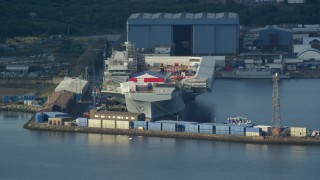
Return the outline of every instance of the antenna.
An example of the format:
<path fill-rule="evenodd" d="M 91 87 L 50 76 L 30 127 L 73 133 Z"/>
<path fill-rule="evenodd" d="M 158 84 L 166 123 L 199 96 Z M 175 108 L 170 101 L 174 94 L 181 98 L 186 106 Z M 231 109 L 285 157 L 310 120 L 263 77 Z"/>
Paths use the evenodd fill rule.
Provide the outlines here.
<path fill-rule="evenodd" d="M 276 128 L 280 128 L 281 126 L 280 106 L 280 99 L 279 95 L 278 84 L 279 78 L 278 73 L 275 73 L 272 78 L 273 82 L 273 97 L 272 108 L 273 112 L 272 117 L 272 125 Z"/>

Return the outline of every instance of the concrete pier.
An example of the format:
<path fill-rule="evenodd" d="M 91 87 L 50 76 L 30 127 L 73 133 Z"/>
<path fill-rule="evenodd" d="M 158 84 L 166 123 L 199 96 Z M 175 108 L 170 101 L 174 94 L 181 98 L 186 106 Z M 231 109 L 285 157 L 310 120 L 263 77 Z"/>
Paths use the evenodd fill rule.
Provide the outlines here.
<path fill-rule="evenodd" d="M 141 136 L 151 137 L 174 138 L 192 139 L 205 140 L 215 141 L 230 142 L 242 143 L 261 144 L 266 144 L 289 145 L 320 145 L 320 139 L 318 138 L 305 137 L 301 138 L 291 137 L 274 137 L 270 136 L 266 137 L 254 137 L 238 136 L 234 136 L 211 134 L 188 133 L 184 132 L 175 132 L 153 131 L 145 130 L 127 129 L 129 130 L 115 129 L 93 128 L 73 126 L 58 126 L 48 125 L 36 124 L 32 118 L 24 126 L 25 130 L 26 129 L 41 131 L 53 131 L 60 132 L 83 133 L 108 134 L 113 135 Z"/>

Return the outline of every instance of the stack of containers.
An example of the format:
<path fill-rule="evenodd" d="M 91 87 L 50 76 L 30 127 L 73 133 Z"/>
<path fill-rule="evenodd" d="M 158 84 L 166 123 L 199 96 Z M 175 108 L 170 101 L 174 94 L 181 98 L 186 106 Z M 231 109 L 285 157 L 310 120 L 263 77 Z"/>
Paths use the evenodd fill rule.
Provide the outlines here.
<path fill-rule="evenodd" d="M 23 100 L 35 100 L 36 98 L 36 96 L 23 96 Z"/>
<path fill-rule="evenodd" d="M 130 121 L 118 121 L 120 120 L 116 121 L 116 129 L 130 129 Z"/>
<path fill-rule="evenodd" d="M 216 127 L 216 134 L 225 135 L 230 135 L 230 126 L 225 124 L 217 124 Z"/>
<path fill-rule="evenodd" d="M 2 102 L 7 103 L 13 102 L 17 102 L 21 99 L 20 98 L 19 96 L 3 96 Z"/>
<path fill-rule="evenodd" d="M 147 122 L 143 121 L 134 121 L 133 123 L 133 127 L 134 129 L 145 130 L 147 129 Z"/>
<path fill-rule="evenodd" d="M 307 132 L 308 132 L 306 127 L 291 127 L 290 130 L 290 135 L 296 137 L 303 137 L 307 136 Z"/>
<path fill-rule="evenodd" d="M 199 127 L 198 123 L 188 123 L 190 124 L 185 124 L 185 132 L 195 133 L 199 133 Z"/>
<path fill-rule="evenodd" d="M 206 134 L 214 134 L 215 126 L 215 124 L 211 123 L 203 123 L 199 124 L 199 133 Z"/>
<path fill-rule="evenodd" d="M 272 135 L 272 126 L 264 125 L 255 125 L 257 126 L 252 126 L 256 128 L 261 128 L 261 135 L 265 136 L 269 136 Z"/>
<path fill-rule="evenodd" d="M 195 122 L 181 121 L 175 121 L 177 125 L 177 127 L 176 131 L 181 132 L 190 132 L 186 130 L 188 129 L 186 128 L 190 128 L 189 124 L 190 125 L 191 124 L 196 125 L 199 125 Z M 198 126 L 196 127 L 196 133 L 198 133 Z M 195 129 L 195 126 L 193 126 L 193 129 Z M 194 132 L 195 130 L 191 131 Z"/>
<path fill-rule="evenodd" d="M 114 128 L 116 128 L 116 124 L 115 120 L 102 120 L 102 128 L 116 129 Z"/>
<path fill-rule="evenodd" d="M 101 120 L 99 119 L 88 119 L 88 127 L 99 128 L 101 128 Z"/>
<path fill-rule="evenodd" d="M 261 128 L 251 127 L 246 127 L 245 130 L 245 135 L 248 136 L 261 136 Z"/>
<path fill-rule="evenodd" d="M 148 130 L 159 131 L 163 130 L 162 129 L 162 123 L 156 122 L 148 122 Z"/>
<path fill-rule="evenodd" d="M 179 132 L 185 132 L 186 130 L 186 125 L 190 123 L 189 122 L 179 121 L 177 121 L 177 129 L 175 129 Z"/>
<path fill-rule="evenodd" d="M 76 123 L 77 123 L 79 127 L 88 127 L 88 119 L 86 118 L 78 117 L 80 118 L 76 119 Z"/>
<path fill-rule="evenodd" d="M 157 121 L 162 124 L 162 131 L 170 131 L 175 132 L 177 128 L 177 126 L 176 121 Z"/>
<path fill-rule="evenodd" d="M 232 125 L 234 126 L 230 126 L 230 135 L 235 136 L 245 136 L 245 128 L 244 126 L 240 126 Z"/>

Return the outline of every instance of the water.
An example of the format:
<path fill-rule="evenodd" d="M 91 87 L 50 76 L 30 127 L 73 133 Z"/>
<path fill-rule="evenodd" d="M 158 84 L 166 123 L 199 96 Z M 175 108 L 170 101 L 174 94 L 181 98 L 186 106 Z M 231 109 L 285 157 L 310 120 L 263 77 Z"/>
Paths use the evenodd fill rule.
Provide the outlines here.
<path fill-rule="evenodd" d="M 115 136 L 109 135 L 61 133 L 57 132 L 39 132 L 22 129 L 22 125 L 30 118 L 30 114 L 4 112 L 0 114 L 0 180 L 22 179 L 39 180 L 46 179 L 50 180 L 57 179 L 151 179 L 235 179 L 243 180 L 250 179 L 268 180 L 273 179 L 317 179 L 320 175 L 318 168 L 320 163 L 320 152 L 318 146 L 263 145 L 217 142 L 210 141 L 164 138 Z M 193 112 L 191 118 L 199 117 L 206 121 L 213 121 L 215 116 L 217 121 L 221 121 L 227 117 L 234 115 L 242 115 L 262 124 L 267 124 L 271 116 L 272 83 L 267 80 L 216 80 L 213 92 L 199 96 L 189 109 Z M 280 83 L 281 106 L 283 123 L 287 125 L 299 125 L 320 129 L 319 116 L 318 112 L 320 95 L 317 91 L 320 85 L 320 80 L 285 80 Z"/>
<path fill-rule="evenodd" d="M 260 124 L 271 125 L 272 113 L 272 101 L 273 87 L 272 80 L 264 79 L 254 79 L 250 80 L 215 80 L 214 85 L 214 89 L 212 93 L 207 93 L 197 97 L 197 98 L 189 107 L 187 111 L 187 116 L 186 120 L 193 121 L 195 118 L 205 122 L 218 122 L 224 122 L 228 117 L 235 116 L 244 116 L 252 120 L 256 124 Z M 279 88 L 281 115 L 282 124 L 286 126 L 304 126 L 312 129 L 316 128 L 320 129 L 320 115 L 319 111 L 320 103 L 320 95 L 319 91 L 320 87 L 320 79 L 288 79 L 279 81 Z"/>

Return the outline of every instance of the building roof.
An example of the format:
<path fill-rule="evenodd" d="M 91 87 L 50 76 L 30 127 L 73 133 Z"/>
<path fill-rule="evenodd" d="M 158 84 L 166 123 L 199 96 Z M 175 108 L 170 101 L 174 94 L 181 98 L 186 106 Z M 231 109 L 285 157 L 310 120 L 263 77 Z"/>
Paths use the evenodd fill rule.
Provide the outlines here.
<path fill-rule="evenodd" d="M 66 108 L 69 102 L 70 101 L 74 98 L 75 94 L 75 93 L 68 91 L 60 91 L 58 92 L 54 92 L 48 99 L 44 104 L 42 109 L 39 111 L 43 112 L 52 111 L 54 106 L 58 106 L 64 108 Z"/>
<path fill-rule="evenodd" d="M 297 54 L 298 59 L 302 59 L 309 60 L 310 58 L 319 59 L 320 55 L 320 51 L 316 49 L 312 48 L 306 48 L 302 50 L 298 53 L 298 56 Z M 308 53 L 310 54 L 307 54 Z"/>
<path fill-rule="evenodd" d="M 276 25 L 270 25 L 272 26 L 267 26 L 259 28 L 249 30 L 251 31 L 249 32 L 257 32 L 271 29 L 276 30 L 289 32 L 293 32 L 292 31 L 291 29 L 287 29 L 285 28 L 279 27 Z"/>
<path fill-rule="evenodd" d="M 145 71 L 132 75 L 131 78 L 134 78 L 147 74 L 151 76 L 158 77 L 156 78 L 161 78 L 165 79 L 167 77 L 164 75 L 153 71 L 147 70 L 149 71 Z"/>
<path fill-rule="evenodd" d="M 114 111 L 107 111 L 103 110 L 105 111 L 97 111 L 92 113 L 95 115 L 116 115 L 114 116 L 118 115 L 122 115 L 133 116 L 137 116 L 141 114 L 141 113 L 128 112 Z M 124 120 L 123 118 L 122 120 Z"/>
<path fill-rule="evenodd" d="M 239 24 L 239 17 L 237 13 L 228 12 L 216 13 L 211 13 L 204 12 L 200 13 L 173 13 L 175 14 L 169 13 L 156 13 L 152 14 L 148 13 L 135 13 L 130 15 L 128 19 L 128 24 L 182 24 L 225 24 L 234 23 Z"/>
<path fill-rule="evenodd" d="M 55 87 L 55 92 L 63 91 L 64 90 L 72 92 L 79 94 L 80 94 L 84 93 L 86 86 L 87 88 L 88 81 L 77 78 L 72 78 L 66 77 L 63 81 L 62 80 L 56 88 Z"/>

